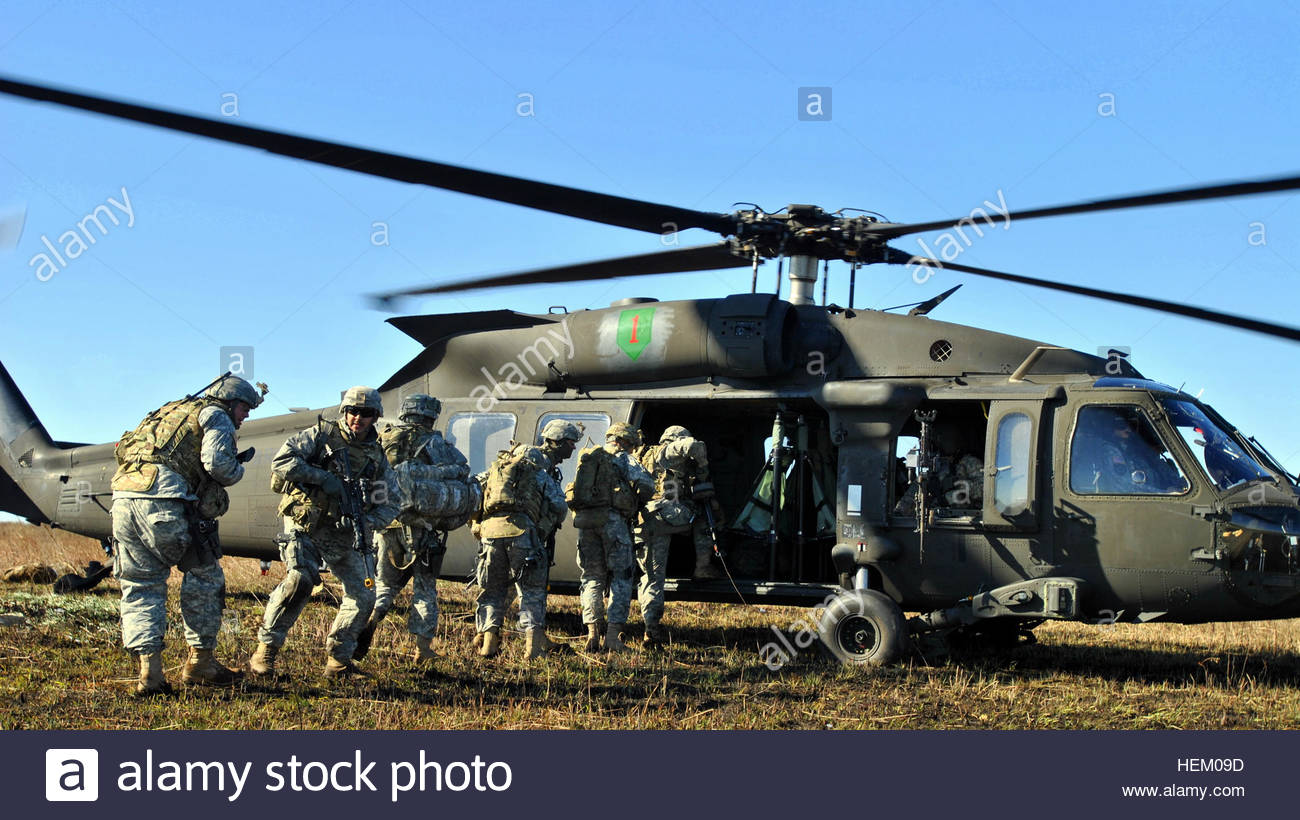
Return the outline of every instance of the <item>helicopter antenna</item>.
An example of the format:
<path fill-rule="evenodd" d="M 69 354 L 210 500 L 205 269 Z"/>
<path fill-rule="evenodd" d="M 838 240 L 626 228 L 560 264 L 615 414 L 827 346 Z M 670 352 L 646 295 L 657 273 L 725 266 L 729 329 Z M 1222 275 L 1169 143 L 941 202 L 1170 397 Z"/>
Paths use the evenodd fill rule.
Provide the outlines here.
<path fill-rule="evenodd" d="M 931 311 L 959 289 L 962 285 L 958 285 L 930 299 L 914 303 L 909 303 L 888 308 L 883 309 L 883 312 L 900 309 L 904 307 L 912 307 L 908 314 L 910 316 L 921 316 L 928 315 Z"/>

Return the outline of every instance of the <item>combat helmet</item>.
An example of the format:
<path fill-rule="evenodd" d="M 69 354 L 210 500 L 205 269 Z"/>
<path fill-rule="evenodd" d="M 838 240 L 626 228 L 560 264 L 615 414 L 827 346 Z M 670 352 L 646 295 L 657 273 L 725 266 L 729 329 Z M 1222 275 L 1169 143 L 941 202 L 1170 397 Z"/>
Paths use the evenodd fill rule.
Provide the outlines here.
<path fill-rule="evenodd" d="M 263 401 L 263 396 L 252 384 L 237 376 L 228 374 L 204 392 L 204 396 L 230 402 L 243 401 L 251 408 L 257 408 Z"/>
<path fill-rule="evenodd" d="M 377 390 L 364 386 L 356 386 L 348 389 L 344 394 L 339 407 L 340 416 L 349 408 L 367 408 L 375 410 L 378 415 L 384 415 L 380 396 Z"/>
<path fill-rule="evenodd" d="M 688 438 L 692 438 L 690 432 L 684 427 L 677 425 L 666 428 L 660 438 L 660 444 L 679 439 Z"/>
<path fill-rule="evenodd" d="M 641 436 L 639 430 L 626 422 L 616 422 L 607 429 L 606 436 L 607 440 L 611 438 L 623 442 L 631 447 L 638 447 L 641 443 Z"/>
<path fill-rule="evenodd" d="M 417 423 L 423 420 L 434 421 L 439 417 L 442 407 L 441 402 L 436 398 L 426 394 L 418 393 L 406 396 L 402 401 L 399 416 L 400 421 L 408 423 Z"/>
<path fill-rule="evenodd" d="M 565 440 L 576 442 L 581 441 L 583 434 L 582 427 L 578 424 L 560 419 L 554 419 L 547 424 L 542 431 L 541 438 L 545 441 L 553 441 L 557 442 Z"/>

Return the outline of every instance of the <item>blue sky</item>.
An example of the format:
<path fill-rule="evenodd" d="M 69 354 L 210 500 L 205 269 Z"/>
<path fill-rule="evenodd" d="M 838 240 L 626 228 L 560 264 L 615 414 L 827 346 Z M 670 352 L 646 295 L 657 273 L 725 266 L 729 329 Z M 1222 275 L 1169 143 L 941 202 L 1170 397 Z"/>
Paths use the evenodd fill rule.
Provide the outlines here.
<path fill-rule="evenodd" d="M 1296 173 L 1300 7 L 1284 3 L 904 3 L 624 2 L 446 4 L 353 2 L 204 4 L 9 2 L 0 21 L 0 73 L 219 118 L 234 101 L 240 122 L 632 197 L 720 212 L 743 200 L 772 210 L 793 202 L 870 209 L 901 223 L 959 216 L 1000 193 L 1012 210 L 1182 185 Z M 364 294 L 407 285 L 655 250 L 659 237 L 279 158 L 256 151 L 8 98 L 0 100 L 0 214 L 27 209 L 19 245 L 0 253 L 0 357 L 56 439 L 112 441 L 151 408 L 201 386 L 216 374 L 221 346 L 252 346 L 254 374 L 273 388 L 260 414 L 331 403 L 352 383 L 380 384 L 419 350 L 362 299 Z M 1282 195 L 1015 223 L 973 242 L 962 263 L 1149 295 L 1295 325 L 1300 266 L 1300 200 Z M 1202 397 L 1265 443 L 1293 470 L 1300 467 L 1295 344 L 1107 303 L 944 272 L 917 286 L 903 268 L 876 266 L 859 273 L 857 306 L 883 307 L 925 299 L 961 281 L 966 286 L 933 315 L 1089 351 L 1127 345 L 1142 372 Z M 408 304 L 406 313 L 601 307 L 622 296 L 703 297 L 748 290 L 748 270 L 427 298 Z M 133 215 L 42 282 L 29 260 L 124 188 Z M 831 87 L 830 122 L 799 121 L 796 91 L 807 86 Z M 831 299 L 847 301 L 847 270 L 832 266 Z M 372 244 L 375 223 L 387 224 L 388 245 Z M 698 231 L 682 244 L 712 241 Z M 914 236 L 895 243 L 917 251 Z"/>

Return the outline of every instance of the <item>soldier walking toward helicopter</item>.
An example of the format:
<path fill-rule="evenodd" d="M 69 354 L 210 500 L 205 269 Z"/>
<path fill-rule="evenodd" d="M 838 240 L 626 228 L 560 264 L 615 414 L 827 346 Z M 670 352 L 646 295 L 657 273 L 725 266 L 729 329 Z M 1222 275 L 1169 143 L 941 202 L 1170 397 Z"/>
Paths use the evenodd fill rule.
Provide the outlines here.
<path fill-rule="evenodd" d="M 519 622 L 527 637 L 526 654 L 529 659 L 546 655 L 551 647 L 544 631 L 549 563 L 546 541 L 562 522 L 567 510 L 563 491 L 550 472 L 571 455 L 583 434 L 576 424 L 558 419 L 549 422 L 542 431 L 542 447 L 521 444 L 501 453 L 480 481 L 483 485 L 483 519 L 476 527 L 482 544 L 476 573 L 481 590 L 477 600 L 476 627 L 480 656 L 493 658 L 501 649 L 500 633 L 513 586 L 520 597 Z"/>
<path fill-rule="evenodd" d="M 709 479 L 707 451 L 705 443 L 694 438 L 686 428 L 674 425 L 663 431 L 659 445 L 645 449 L 640 456 L 642 466 L 655 477 L 656 493 L 642 514 L 642 525 L 635 530 L 637 558 L 642 575 L 638 595 L 646 631 L 646 644 L 660 644 L 667 640 L 667 634 L 661 624 L 664 608 L 664 588 L 671 535 L 680 532 L 691 532 L 695 550 L 694 579 L 712 579 L 722 577 L 712 563 L 713 543 L 700 505 L 709 504 L 717 516 L 719 508 Z"/>
<path fill-rule="evenodd" d="M 438 623 L 437 582 L 445 555 L 448 530 L 464 524 L 467 516 L 456 521 L 443 518 L 444 510 L 412 506 L 414 495 L 423 498 L 425 494 L 412 493 L 412 498 L 405 498 L 403 511 L 394 522 L 378 534 L 379 545 L 377 559 L 378 586 L 374 609 L 366 626 L 359 636 L 354 658 L 359 661 L 368 651 L 376 628 L 391 609 L 396 595 L 410 579 L 414 582 L 407 626 L 416 643 L 414 661 L 418 664 L 430 662 L 435 658 L 433 645 Z M 470 496 L 469 466 L 464 456 L 433 427 L 442 411 L 438 398 L 423 394 L 413 394 L 402 400 L 400 424 L 387 426 L 380 437 L 388 462 L 396 470 L 406 463 L 425 467 L 420 481 L 448 483 L 458 495 Z"/>
<path fill-rule="evenodd" d="M 618 421 L 608 429 L 605 446 L 589 448 L 580 454 L 574 481 L 566 490 L 566 498 L 574 514 L 574 524 L 578 529 L 577 562 L 581 572 L 580 595 L 583 621 L 587 628 L 586 650 L 595 652 L 600 649 L 603 632 L 607 651 L 620 652 L 626 649 L 621 639 L 621 631 L 628 619 L 633 588 L 633 546 L 629 522 L 635 519 L 641 506 L 654 495 L 655 485 L 652 476 L 629 455 L 641 443 L 640 431 L 626 423 Z M 607 592 L 609 597 L 607 627 L 605 601 Z"/>

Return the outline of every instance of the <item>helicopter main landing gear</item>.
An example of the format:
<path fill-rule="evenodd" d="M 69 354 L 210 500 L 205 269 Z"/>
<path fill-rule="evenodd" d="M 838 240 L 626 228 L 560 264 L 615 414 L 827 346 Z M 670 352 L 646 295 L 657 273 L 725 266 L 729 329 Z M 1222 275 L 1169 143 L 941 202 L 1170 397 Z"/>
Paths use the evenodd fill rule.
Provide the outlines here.
<path fill-rule="evenodd" d="M 901 658 L 907 648 L 909 639 L 908 628 L 901 609 L 891 598 L 876 590 L 859 589 L 842 593 L 828 606 L 819 625 L 819 636 L 826 651 L 841 663 L 879 666 L 891 664 Z"/>

